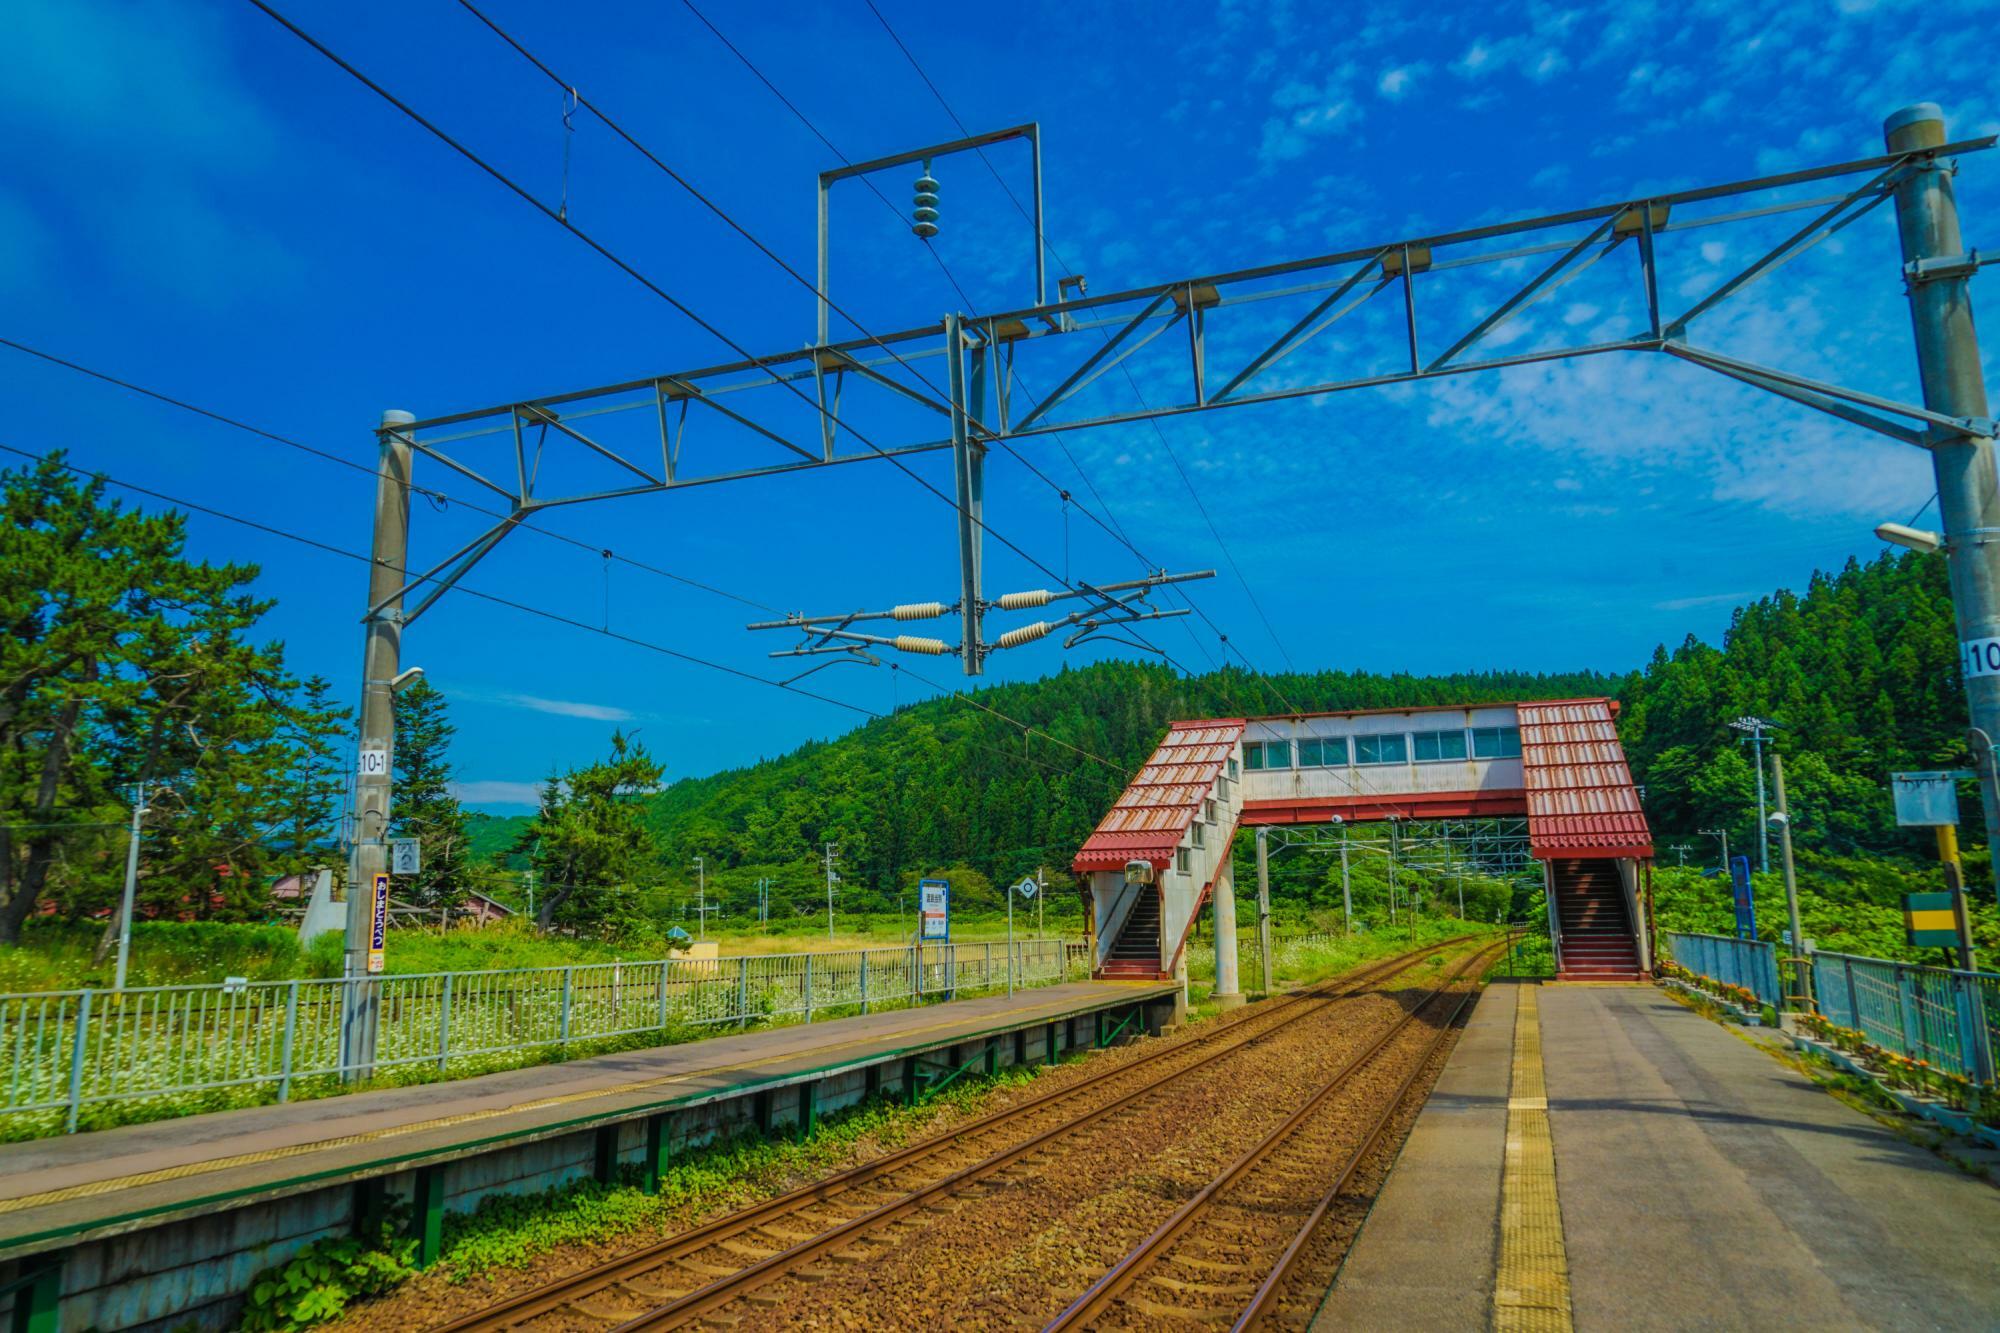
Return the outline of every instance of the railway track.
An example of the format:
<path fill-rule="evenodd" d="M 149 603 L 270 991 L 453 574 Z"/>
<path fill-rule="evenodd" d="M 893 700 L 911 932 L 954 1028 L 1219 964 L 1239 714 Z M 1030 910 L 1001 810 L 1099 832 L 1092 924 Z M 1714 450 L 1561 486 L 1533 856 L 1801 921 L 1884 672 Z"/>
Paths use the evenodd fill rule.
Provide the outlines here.
<path fill-rule="evenodd" d="M 1246 1330 L 1278 1323 L 1314 1238 L 1384 1138 L 1476 992 L 1476 987 L 1450 989 L 1495 957 L 1496 948 L 1463 959 L 1428 999 L 1347 1060 L 1286 1118 L 1214 1176 L 1045 1327 L 1044 1333 L 1081 1328 L 1198 1325 Z M 1295 1293 L 1307 1297 L 1301 1322 L 1308 1322 L 1319 1293 L 1315 1290 Z M 1432 1029 L 1417 1026 L 1427 1009 L 1443 1013 Z"/>
<path fill-rule="evenodd" d="M 671 1327 L 701 1318 L 964 1190 L 1080 1128 L 1102 1121 L 1201 1070 L 1211 1067 L 1349 999 L 1375 994 L 1378 985 L 1440 951 L 1464 942 L 1463 938 L 1412 951 L 1286 996 L 1194 1040 L 1163 1047 L 794 1191 L 732 1213 L 619 1259 L 552 1282 L 438 1327 L 438 1333 L 471 1333 L 527 1327 L 647 1329 Z"/>

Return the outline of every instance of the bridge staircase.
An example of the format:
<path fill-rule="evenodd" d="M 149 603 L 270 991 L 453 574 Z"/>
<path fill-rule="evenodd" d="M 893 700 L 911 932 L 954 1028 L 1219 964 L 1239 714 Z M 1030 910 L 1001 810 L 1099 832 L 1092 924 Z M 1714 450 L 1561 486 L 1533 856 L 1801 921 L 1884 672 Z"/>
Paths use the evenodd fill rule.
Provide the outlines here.
<path fill-rule="evenodd" d="M 1125 920 L 1107 951 L 1097 975 L 1105 979 L 1158 979 L 1163 975 L 1160 966 L 1161 944 L 1161 904 L 1158 890 L 1146 888 L 1138 891 Z"/>
<path fill-rule="evenodd" d="M 1554 860 L 1550 864 L 1550 882 L 1560 939 L 1560 978 L 1567 980 L 1639 980 L 1643 975 L 1635 932 L 1617 859 Z"/>

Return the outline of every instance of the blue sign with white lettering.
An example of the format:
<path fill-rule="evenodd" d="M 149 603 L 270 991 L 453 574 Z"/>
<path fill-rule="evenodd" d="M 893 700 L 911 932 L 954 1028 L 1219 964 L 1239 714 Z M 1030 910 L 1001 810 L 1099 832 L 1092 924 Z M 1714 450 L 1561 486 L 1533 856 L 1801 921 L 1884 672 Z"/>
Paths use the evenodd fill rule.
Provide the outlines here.
<path fill-rule="evenodd" d="M 1749 858 L 1743 854 L 1731 857 L 1731 866 L 1737 937 L 1753 941 L 1757 939 L 1754 911 L 1754 890 L 1751 878 Z"/>

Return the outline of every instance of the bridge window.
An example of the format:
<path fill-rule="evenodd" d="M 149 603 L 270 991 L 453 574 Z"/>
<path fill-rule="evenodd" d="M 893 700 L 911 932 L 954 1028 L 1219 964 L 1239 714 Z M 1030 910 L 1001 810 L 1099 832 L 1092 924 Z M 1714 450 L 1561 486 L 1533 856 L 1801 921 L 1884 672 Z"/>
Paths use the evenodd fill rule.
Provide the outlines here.
<path fill-rule="evenodd" d="M 1200 847 L 1204 845 L 1204 826 L 1201 822 L 1197 822 L 1192 825 L 1192 846 Z"/>
<path fill-rule="evenodd" d="M 1177 848 L 1176 859 L 1176 868 L 1179 872 L 1186 873 L 1190 871 L 1191 865 L 1191 854 L 1189 849 L 1185 847 Z"/>
<path fill-rule="evenodd" d="M 1227 769 L 1227 774 L 1228 778 L 1234 780 L 1239 776 L 1239 764 L 1236 758 L 1232 757 L 1228 760 Z"/>
<path fill-rule="evenodd" d="M 1403 763 L 1408 761 L 1408 738 L 1402 734 L 1386 734 L 1382 735 L 1361 735 L 1354 737 L 1355 753 L 1355 764 L 1362 765 Z"/>
<path fill-rule="evenodd" d="M 1289 769 L 1292 765 L 1291 741 L 1287 740 L 1272 740 L 1268 741 L 1244 741 L 1244 766 L 1253 771 L 1263 769 Z"/>
<path fill-rule="evenodd" d="M 1518 727 L 1485 727 L 1471 730 L 1473 757 L 1483 759 L 1516 758 L 1521 756 L 1520 734 Z"/>
<path fill-rule="evenodd" d="M 1431 762 L 1464 759 L 1467 755 L 1467 739 L 1464 729 L 1415 733 L 1412 738 L 1415 758 L 1418 762 Z"/>
<path fill-rule="evenodd" d="M 1349 760 L 1346 737 L 1302 739 L 1298 742 L 1298 759 L 1300 767 L 1332 767 L 1345 766 Z"/>
<path fill-rule="evenodd" d="M 1216 821 L 1216 805 L 1214 799 L 1209 799 L 1204 801 L 1204 819 L 1211 823 Z"/>

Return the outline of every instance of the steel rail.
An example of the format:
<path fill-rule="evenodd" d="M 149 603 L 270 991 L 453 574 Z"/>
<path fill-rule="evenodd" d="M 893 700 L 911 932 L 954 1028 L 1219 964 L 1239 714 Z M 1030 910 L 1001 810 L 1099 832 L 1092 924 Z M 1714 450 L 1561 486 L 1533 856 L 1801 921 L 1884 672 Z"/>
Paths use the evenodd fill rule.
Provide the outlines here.
<path fill-rule="evenodd" d="M 1346 999 L 1414 964 L 1423 957 L 1473 938 L 1465 935 L 1401 954 L 1291 993 L 1236 1022 L 1187 1042 L 1172 1045 L 1090 1075 L 1067 1088 L 1055 1089 L 942 1134 L 925 1139 L 829 1177 L 731 1213 L 636 1252 L 527 1291 L 508 1300 L 433 1327 L 432 1333 L 464 1333 L 513 1327 L 784 1216 L 866 1186 L 888 1173 L 960 1145 L 967 1136 L 985 1132 L 1096 1088 L 1109 1079 L 1212 1043 L 1243 1038 L 1208 1059 L 1215 1059 L 1316 1010 L 1315 1003 Z M 1261 1021 L 1282 1014 L 1291 1015 L 1265 1027 Z M 1169 1079 L 1194 1066 L 1170 1072 Z"/>
<path fill-rule="evenodd" d="M 1366 1158 L 1382 1139 L 1416 1082 L 1449 1035 L 1457 1021 L 1477 992 L 1469 991 L 1463 995 L 1421 1059 L 1412 1068 L 1334 1181 L 1293 1237 L 1232 1328 L 1232 1333 L 1241 1333 L 1259 1326 L 1271 1309 L 1277 1292 L 1284 1286 L 1297 1259 L 1338 1197 L 1346 1191 Z"/>
<path fill-rule="evenodd" d="M 635 1333 L 677 1326 L 710 1313 L 879 1227 L 891 1224 L 992 1175 L 1067 1134 L 1103 1120 L 1142 1101 L 1160 1089 L 1269 1038 L 1300 1019 L 1325 1011 L 1324 1005 L 1309 1006 L 1237 1043 L 1226 1045 L 1192 1063 L 1167 1072 L 1105 1104 L 1097 1106 L 899 1198 L 821 1232 L 615 1327 L 614 1333 Z M 1417 956 L 1434 953 L 1438 945 L 1398 958 L 1394 967 L 1380 970 L 1372 981 L 1414 965 Z M 1368 981 L 1348 991 L 1325 997 L 1328 1002 L 1358 993 Z"/>
<path fill-rule="evenodd" d="M 1428 1006 L 1481 962 L 1497 955 L 1500 946 L 1491 946 L 1464 959 L 1430 994 L 1367 1047 L 1349 1059 L 1281 1123 L 1194 1194 L 1045 1327 L 1044 1333 L 1084 1326 L 1104 1315 L 1225 1191 L 1287 1141 L 1334 1094 L 1371 1063 L 1417 1020 Z M 1385 1117 L 1399 1107 L 1414 1078 L 1414 1073 L 1390 1100 Z M 1417 1067 L 1421 1071 L 1439 1044 L 1434 1040 Z M 1440 1031 L 1438 1042 L 1450 1031 L 1449 1021 Z"/>

